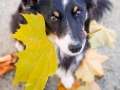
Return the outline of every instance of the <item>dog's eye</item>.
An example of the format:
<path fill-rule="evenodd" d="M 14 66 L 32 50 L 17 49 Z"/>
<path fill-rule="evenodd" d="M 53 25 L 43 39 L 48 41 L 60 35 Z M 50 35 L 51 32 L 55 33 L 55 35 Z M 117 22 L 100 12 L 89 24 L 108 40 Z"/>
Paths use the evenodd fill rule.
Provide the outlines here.
<path fill-rule="evenodd" d="M 81 14 L 81 11 L 79 10 L 77 10 L 75 14 L 75 16 L 77 16 Z"/>
<path fill-rule="evenodd" d="M 57 17 L 53 16 L 52 16 L 49 18 L 53 21 L 56 21 L 57 19 Z"/>

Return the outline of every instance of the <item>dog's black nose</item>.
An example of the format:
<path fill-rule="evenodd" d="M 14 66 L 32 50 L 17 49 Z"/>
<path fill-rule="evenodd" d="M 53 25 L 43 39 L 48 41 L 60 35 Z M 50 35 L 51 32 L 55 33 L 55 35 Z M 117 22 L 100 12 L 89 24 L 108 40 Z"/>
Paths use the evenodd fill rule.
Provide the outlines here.
<path fill-rule="evenodd" d="M 68 46 L 69 50 L 73 53 L 76 53 L 80 51 L 82 47 L 82 45 L 78 44 L 74 45 L 72 44 Z"/>

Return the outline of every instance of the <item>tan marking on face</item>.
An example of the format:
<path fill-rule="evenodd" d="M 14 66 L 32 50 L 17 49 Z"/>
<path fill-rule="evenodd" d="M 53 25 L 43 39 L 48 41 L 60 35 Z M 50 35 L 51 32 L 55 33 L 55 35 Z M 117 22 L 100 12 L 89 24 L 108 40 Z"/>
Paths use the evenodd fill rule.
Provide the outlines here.
<path fill-rule="evenodd" d="M 76 12 L 78 10 L 78 6 L 74 6 L 73 12 Z"/>
<path fill-rule="evenodd" d="M 59 12 L 55 11 L 54 10 L 54 15 L 57 17 L 59 17 Z"/>

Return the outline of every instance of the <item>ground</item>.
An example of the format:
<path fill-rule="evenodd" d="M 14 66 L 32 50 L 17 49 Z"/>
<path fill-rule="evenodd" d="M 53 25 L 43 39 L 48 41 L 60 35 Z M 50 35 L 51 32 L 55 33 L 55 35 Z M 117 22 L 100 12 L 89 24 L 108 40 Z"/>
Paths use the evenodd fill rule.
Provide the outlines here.
<path fill-rule="evenodd" d="M 108 55 L 111 58 L 108 61 L 103 64 L 105 70 L 105 74 L 103 78 L 96 78 L 97 83 L 99 84 L 102 89 L 103 90 L 120 90 L 120 64 L 120 48 L 120 34 L 119 36 L 120 30 L 120 11 L 120 0 L 111 0 L 111 1 L 113 4 L 112 12 L 107 12 L 104 16 L 103 21 L 103 25 L 109 28 L 113 29 L 117 32 L 118 36 L 117 42 L 116 42 L 115 46 L 116 46 L 115 50 L 111 50 L 111 49 L 105 46 L 99 49 L 99 51 L 100 53 Z M 20 0 L 0 0 L 0 56 L 11 53 L 15 53 L 16 51 L 14 44 L 15 40 L 10 36 L 11 32 L 10 31 L 10 24 L 11 16 L 16 10 L 20 2 Z M 15 71 L 14 71 L 7 73 L 7 74 L 0 78 L 0 90 L 24 90 L 24 84 L 18 84 L 14 86 L 12 85 Z M 45 90 L 57 90 L 56 83 L 59 80 L 56 77 L 54 78 L 49 80 L 47 86 Z"/>

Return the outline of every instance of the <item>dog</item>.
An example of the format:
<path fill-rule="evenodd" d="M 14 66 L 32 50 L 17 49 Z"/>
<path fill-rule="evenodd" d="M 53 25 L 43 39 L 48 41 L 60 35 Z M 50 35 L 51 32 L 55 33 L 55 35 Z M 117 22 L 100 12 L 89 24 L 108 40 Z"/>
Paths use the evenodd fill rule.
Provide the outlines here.
<path fill-rule="evenodd" d="M 12 16 L 11 26 L 11 30 L 14 34 L 16 31 L 16 29 L 20 28 L 19 26 L 20 22 L 22 24 L 27 24 L 27 21 L 22 17 L 20 13 L 31 13 L 36 14 L 37 12 L 43 15 L 44 19 L 45 19 L 46 31 L 46 35 L 48 36 L 53 35 L 56 43 L 57 45 L 56 49 L 58 60 L 58 69 L 56 73 L 61 80 L 61 83 L 67 88 L 71 88 L 74 82 L 74 77 L 71 72 L 70 69 L 71 65 L 74 63 L 80 63 L 80 62 L 84 56 L 85 51 L 89 48 L 88 37 L 87 37 L 85 32 L 89 33 L 89 29 L 90 21 L 93 20 L 99 21 L 102 17 L 105 10 L 110 10 L 110 6 L 113 5 L 107 0 L 22 0 L 20 5 L 16 13 Z M 24 49 L 19 43 L 18 41 L 15 45 L 19 50 Z"/>

